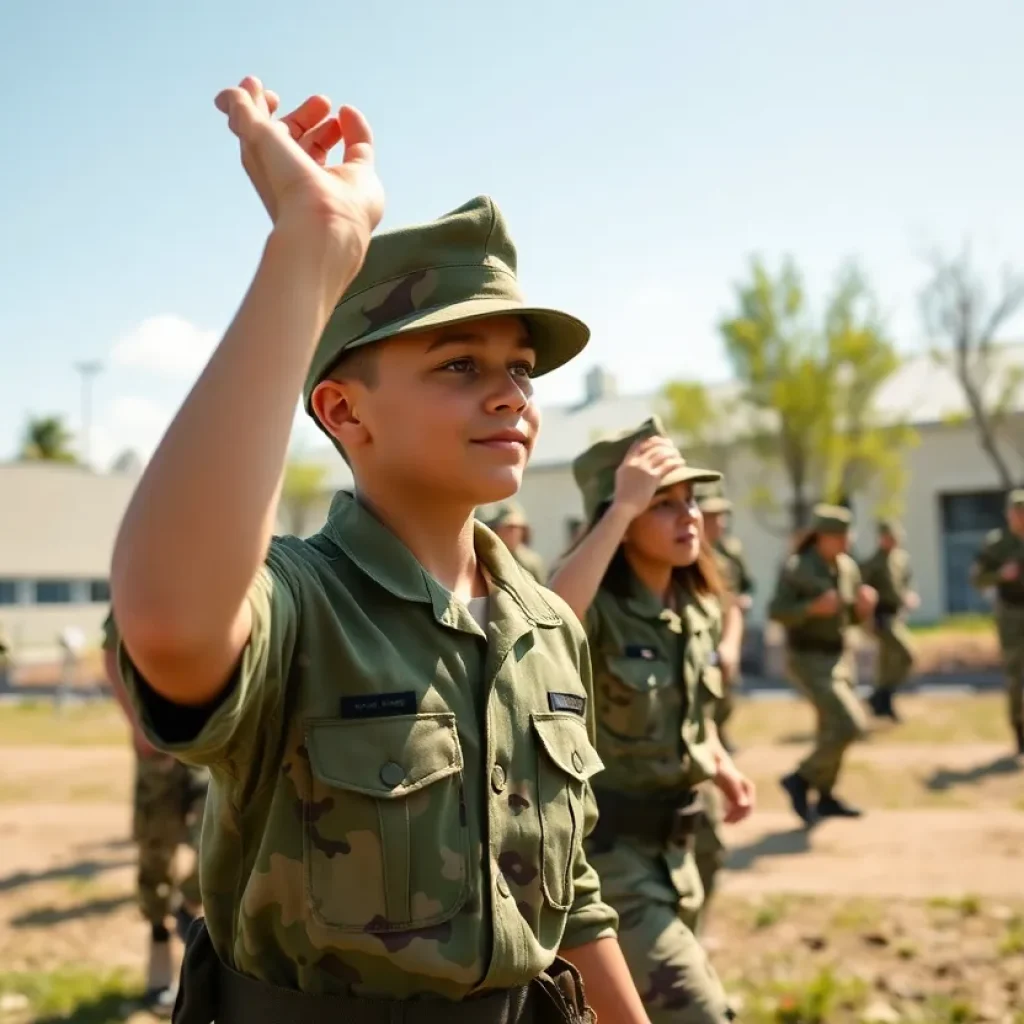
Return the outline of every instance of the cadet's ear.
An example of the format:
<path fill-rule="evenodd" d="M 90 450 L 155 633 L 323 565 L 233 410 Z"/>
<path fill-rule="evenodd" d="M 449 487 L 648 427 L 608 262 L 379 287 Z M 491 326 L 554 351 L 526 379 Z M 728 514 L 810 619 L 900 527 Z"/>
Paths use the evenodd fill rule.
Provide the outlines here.
<path fill-rule="evenodd" d="M 318 384 L 311 395 L 311 406 L 313 413 L 326 432 L 338 441 L 349 454 L 369 441 L 368 431 L 358 416 L 358 394 L 362 384 L 353 380 L 335 380 L 329 378 Z"/>

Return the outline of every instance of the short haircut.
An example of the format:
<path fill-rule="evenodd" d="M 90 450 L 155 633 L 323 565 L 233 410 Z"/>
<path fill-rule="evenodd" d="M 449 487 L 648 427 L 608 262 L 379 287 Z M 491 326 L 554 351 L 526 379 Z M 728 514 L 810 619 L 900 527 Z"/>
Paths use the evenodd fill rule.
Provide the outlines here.
<path fill-rule="evenodd" d="M 324 379 L 330 379 L 336 381 L 357 380 L 369 388 L 375 387 L 379 380 L 379 348 L 377 344 L 370 343 L 356 347 L 344 353 L 331 369 Z"/>

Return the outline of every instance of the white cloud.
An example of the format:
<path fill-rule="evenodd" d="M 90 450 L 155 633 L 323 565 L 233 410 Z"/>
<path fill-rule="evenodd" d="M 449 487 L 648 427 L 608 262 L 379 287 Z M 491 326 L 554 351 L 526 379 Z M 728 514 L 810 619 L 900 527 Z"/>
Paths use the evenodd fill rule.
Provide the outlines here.
<path fill-rule="evenodd" d="M 174 377 L 192 377 L 202 369 L 217 343 L 219 335 L 216 331 L 202 329 L 177 315 L 159 315 L 144 320 L 116 341 L 110 357 L 115 365 L 143 369 L 162 375 Z"/>

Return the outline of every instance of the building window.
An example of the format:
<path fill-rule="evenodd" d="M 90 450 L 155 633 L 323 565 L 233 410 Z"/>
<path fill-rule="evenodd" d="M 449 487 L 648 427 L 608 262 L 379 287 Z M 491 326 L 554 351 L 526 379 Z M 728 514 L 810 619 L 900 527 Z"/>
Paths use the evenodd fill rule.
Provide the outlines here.
<path fill-rule="evenodd" d="M 110 598 L 110 589 L 108 580 L 91 580 L 89 584 L 89 600 L 93 603 L 107 603 Z"/>
<path fill-rule="evenodd" d="M 971 585 L 970 578 L 971 566 L 989 531 L 1005 524 L 1005 496 L 1000 490 L 962 494 L 945 494 L 940 496 L 946 611 L 951 614 L 988 611 L 990 607 L 984 596 Z"/>
<path fill-rule="evenodd" d="M 35 604 L 66 604 L 71 602 L 72 584 L 70 580 L 38 580 L 35 584 Z"/>
<path fill-rule="evenodd" d="M 8 579 L 0 579 L 0 605 L 13 605 L 18 603 L 18 586 L 16 580 Z"/>

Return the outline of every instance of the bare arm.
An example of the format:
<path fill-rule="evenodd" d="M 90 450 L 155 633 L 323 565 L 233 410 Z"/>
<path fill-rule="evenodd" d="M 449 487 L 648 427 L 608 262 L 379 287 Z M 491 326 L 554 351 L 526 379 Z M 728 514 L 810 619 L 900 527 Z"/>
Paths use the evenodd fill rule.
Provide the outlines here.
<path fill-rule="evenodd" d="M 636 513 L 629 508 L 613 504 L 577 546 L 560 563 L 548 585 L 570 606 L 579 619 L 583 620 L 598 592 L 601 582 L 616 551 L 623 539 L 625 532 Z"/>
<path fill-rule="evenodd" d="M 314 96 L 281 123 L 271 120 L 277 99 L 252 78 L 217 98 L 242 146 L 243 161 L 275 224 L 249 291 L 221 343 L 172 424 L 140 482 L 118 534 L 112 569 L 113 602 L 124 643 L 146 681 L 163 696 L 182 704 L 203 704 L 224 687 L 250 633 L 250 611 L 245 596 L 267 552 L 296 402 L 315 347 L 336 300 L 358 272 L 372 229 L 379 219 L 383 200 L 373 171 L 370 131 L 362 117 L 348 108 L 328 119 L 330 103 Z M 327 151 L 345 133 L 345 163 L 326 169 L 309 152 Z"/>
<path fill-rule="evenodd" d="M 641 1001 L 616 938 L 605 937 L 575 948 L 560 950 L 561 955 L 578 969 L 583 979 L 588 1003 L 597 1015 L 599 1021 L 617 1022 L 617 1024 L 649 1024 L 649 1019 Z"/>
<path fill-rule="evenodd" d="M 744 627 L 744 617 L 743 610 L 736 596 L 731 594 L 723 603 L 722 635 L 718 648 L 723 670 L 727 677 L 727 683 L 737 674 L 741 656 Z"/>

